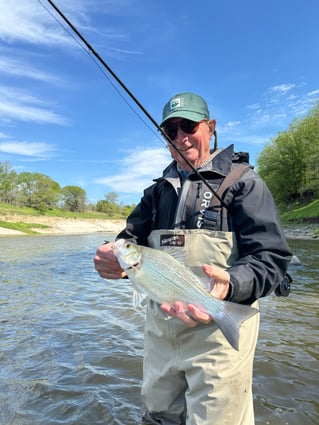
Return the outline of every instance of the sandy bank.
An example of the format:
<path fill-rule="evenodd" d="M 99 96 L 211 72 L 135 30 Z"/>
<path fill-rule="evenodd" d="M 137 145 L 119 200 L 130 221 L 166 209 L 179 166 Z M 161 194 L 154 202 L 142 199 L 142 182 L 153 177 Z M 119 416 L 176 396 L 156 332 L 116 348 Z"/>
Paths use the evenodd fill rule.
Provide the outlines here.
<path fill-rule="evenodd" d="M 29 223 L 34 224 L 33 230 L 40 234 L 88 234 L 101 232 L 114 233 L 118 233 L 125 225 L 125 221 L 123 220 L 90 219 L 74 218 L 61 218 L 55 217 L 14 215 L 10 216 L 4 215 L 0 215 L 0 221 Z M 25 233 L 15 230 L 0 227 L 0 236 L 15 235 L 25 235 Z M 48 226 L 45 228 L 41 228 L 37 227 L 38 224 Z"/>
<path fill-rule="evenodd" d="M 125 225 L 125 220 L 92 219 L 72 218 L 66 218 L 39 216 L 9 215 L 0 215 L 0 221 L 14 222 L 35 223 L 33 230 L 40 234 L 88 234 L 102 232 L 113 233 L 117 233 L 122 230 Z M 302 226 L 291 226 L 283 229 L 287 238 L 298 239 L 319 239 L 316 233 L 316 229 L 318 229 L 318 225 L 306 225 Z M 25 235 L 25 233 L 15 230 L 0 227 L 0 236 L 19 235 Z M 46 228 L 40 228 L 35 226 L 38 224 L 49 226 Z"/>

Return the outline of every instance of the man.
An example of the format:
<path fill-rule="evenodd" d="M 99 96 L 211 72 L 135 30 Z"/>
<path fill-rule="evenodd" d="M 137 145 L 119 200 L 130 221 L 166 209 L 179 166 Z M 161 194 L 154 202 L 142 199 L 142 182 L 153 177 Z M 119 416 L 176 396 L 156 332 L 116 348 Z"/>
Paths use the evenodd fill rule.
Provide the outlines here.
<path fill-rule="evenodd" d="M 214 203 L 218 189 L 235 168 L 233 146 L 223 149 L 210 149 L 211 138 L 215 135 L 216 120 L 210 118 L 207 104 L 203 98 L 193 93 L 181 93 L 172 97 L 164 106 L 161 127 L 174 146 L 168 144 L 173 160 L 153 185 L 145 189 L 142 199 L 128 218 L 126 227 L 117 238 L 133 239 L 139 244 L 161 249 L 170 245 L 177 246 L 183 250 L 185 262 L 198 276 L 211 278 L 209 290 L 216 298 L 256 306 L 257 299 L 271 293 L 282 280 L 288 266 L 291 254 L 282 232 L 276 208 L 271 195 L 261 178 L 248 165 L 222 193 L 222 205 Z M 259 324 L 259 313 L 244 322 L 240 330 L 239 351 L 234 350 L 227 341 L 210 316 L 197 305 L 186 305 L 178 300 L 172 305 L 165 304 L 160 305 L 148 299 L 145 329 L 145 340 L 142 395 L 145 407 L 142 424 L 187 425 L 253 425 L 252 371 Z M 126 276 L 116 260 L 110 243 L 99 247 L 94 259 L 96 269 L 102 278 L 117 279 Z M 198 176 L 198 172 L 204 177 L 205 182 Z"/>

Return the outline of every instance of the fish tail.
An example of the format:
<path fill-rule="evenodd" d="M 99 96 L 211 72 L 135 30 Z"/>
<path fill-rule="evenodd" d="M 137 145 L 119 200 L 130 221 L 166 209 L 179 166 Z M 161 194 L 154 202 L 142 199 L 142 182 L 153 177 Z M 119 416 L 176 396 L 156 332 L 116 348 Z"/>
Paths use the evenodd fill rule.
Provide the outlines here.
<path fill-rule="evenodd" d="M 239 351 L 239 331 L 242 323 L 260 311 L 255 308 L 249 306 L 231 302 L 223 301 L 221 307 L 217 313 L 212 316 L 217 325 L 225 337 L 235 350 Z"/>

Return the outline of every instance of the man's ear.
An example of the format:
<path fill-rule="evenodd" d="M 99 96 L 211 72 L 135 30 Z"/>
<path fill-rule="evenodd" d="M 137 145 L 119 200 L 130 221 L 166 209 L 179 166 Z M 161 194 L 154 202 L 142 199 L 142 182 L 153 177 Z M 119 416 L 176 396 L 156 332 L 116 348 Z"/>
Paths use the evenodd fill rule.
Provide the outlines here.
<path fill-rule="evenodd" d="M 216 125 L 216 120 L 214 119 L 210 120 L 209 119 L 208 123 L 210 135 L 212 137 L 214 133 Z"/>

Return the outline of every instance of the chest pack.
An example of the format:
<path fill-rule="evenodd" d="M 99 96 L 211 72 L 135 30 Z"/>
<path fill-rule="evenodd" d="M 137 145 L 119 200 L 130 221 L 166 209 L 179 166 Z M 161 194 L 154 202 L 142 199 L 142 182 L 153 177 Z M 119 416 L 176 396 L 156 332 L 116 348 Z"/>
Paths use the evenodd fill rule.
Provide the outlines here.
<path fill-rule="evenodd" d="M 218 230 L 227 229 L 227 215 L 230 211 L 221 200 L 225 194 L 225 191 L 237 181 L 244 173 L 250 169 L 248 153 L 233 153 L 232 164 L 232 168 L 226 177 L 220 176 L 212 177 L 212 173 L 203 172 L 202 175 L 206 175 L 207 180 L 217 194 L 217 197 L 209 190 L 205 190 L 203 183 L 197 180 L 196 176 L 192 176 L 184 181 L 180 193 L 179 200 L 176 196 L 177 189 L 172 189 L 173 184 L 167 179 L 159 179 L 155 188 L 152 194 L 152 217 L 150 231 L 158 229 L 195 229 Z M 167 190 L 167 185 L 169 185 L 172 190 Z"/>

